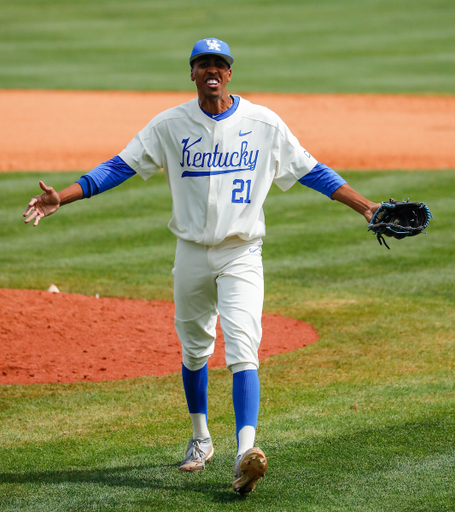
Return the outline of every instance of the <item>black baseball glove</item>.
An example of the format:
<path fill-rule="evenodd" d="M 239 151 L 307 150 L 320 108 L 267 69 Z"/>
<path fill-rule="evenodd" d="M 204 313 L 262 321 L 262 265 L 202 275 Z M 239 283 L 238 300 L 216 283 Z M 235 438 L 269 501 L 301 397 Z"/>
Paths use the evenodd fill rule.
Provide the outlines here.
<path fill-rule="evenodd" d="M 382 235 L 399 239 L 420 234 L 426 228 L 433 217 L 429 209 L 424 203 L 404 201 L 401 202 L 391 199 L 387 202 L 383 202 L 374 215 L 369 224 L 368 230 L 373 232 L 376 236 L 380 245 L 384 244 L 390 250 Z"/>

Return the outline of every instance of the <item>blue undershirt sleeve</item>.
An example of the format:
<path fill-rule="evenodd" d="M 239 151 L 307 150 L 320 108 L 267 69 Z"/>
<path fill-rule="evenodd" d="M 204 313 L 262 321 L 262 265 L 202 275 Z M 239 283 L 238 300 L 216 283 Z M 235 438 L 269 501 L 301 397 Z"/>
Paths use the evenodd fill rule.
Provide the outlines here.
<path fill-rule="evenodd" d="M 81 177 L 77 182 L 82 188 L 84 198 L 88 198 L 94 195 L 96 195 L 119 185 L 137 173 L 123 161 L 119 156 L 115 156 L 115 157 L 99 165 L 88 173 Z"/>
<path fill-rule="evenodd" d="M 299 180 L 300 183 L 321 193 L 331 198 L 331 195 L 341 186 L 347 183 L 341 176 L 332 169 L 324 164 L 318 163 L 313 169 Z"/>

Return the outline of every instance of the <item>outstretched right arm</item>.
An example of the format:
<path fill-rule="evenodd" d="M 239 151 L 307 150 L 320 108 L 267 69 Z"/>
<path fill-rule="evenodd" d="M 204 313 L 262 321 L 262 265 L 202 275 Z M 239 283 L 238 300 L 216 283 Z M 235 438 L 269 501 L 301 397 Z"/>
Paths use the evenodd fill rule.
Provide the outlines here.
<path fill-rule="evenodd" d="M 108 161 L 104 162 L 82 177 L 75 183 L 57 193 L 52 187 L 48 187 L 40 180 L 40 186 L 45 193 L 35 197 L 30 202 L 23 216 L 27 218 L 24 223 L 28 223 L 34 220 L 33 226 L 37 226 L 41 218 L 48 216 L 56 212 L 61 206 L 83 198 L 88 198 L 117 186 L 137 173 L 130 167 L 118 156 L 116 156 Z"/>
<path fill-rule="evenodd" d="M 58 210 L 60 206 L 82 199 L 84 197 L 82 188 L 79 183 L 75 183 L 59 192 L 56 191 L 51 187 L 46 186 L 41 180 L 39 184 L 44 193 L 31 199 L 27 208 L 23 215 L 25 218 L 25 224 L 34 221 L 32 225 L 37 226 L 41 219 L 54 213 Z"/>

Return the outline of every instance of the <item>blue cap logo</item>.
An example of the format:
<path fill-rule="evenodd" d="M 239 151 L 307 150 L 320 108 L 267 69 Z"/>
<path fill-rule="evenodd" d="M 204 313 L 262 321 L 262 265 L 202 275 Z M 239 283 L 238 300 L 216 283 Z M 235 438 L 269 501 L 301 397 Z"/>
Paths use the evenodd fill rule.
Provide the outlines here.
<path fill-rule="evenodd" d="M 209 51 L 210 50 L 215 50 L 220 52 L 221 50 L 220 46 L 220 42 L 217 41 L 219 40 L 213 39 L 208 39 L 206 40 L 205 40 Z"/>
<path fill-rule="evenodd" d="M 233 57 L 231 56 L 230 49 L 227 43 L 215 38 L 209 38 L 197 41 L 193 48 L 189 61 L 191 66 L 192 61 L 199 57 L 203 55 L 212 54 L 217 54 L 221 56 L 231 65 L 234 61 Z"/>

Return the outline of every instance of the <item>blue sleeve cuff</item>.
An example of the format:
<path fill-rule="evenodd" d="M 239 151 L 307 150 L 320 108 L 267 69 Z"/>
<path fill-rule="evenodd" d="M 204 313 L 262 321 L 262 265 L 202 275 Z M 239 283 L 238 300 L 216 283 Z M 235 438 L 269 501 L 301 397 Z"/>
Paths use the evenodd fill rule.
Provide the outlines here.
<path fill-rule="evenodd" d="M 313 169 L 299 180 L 300 183 L 325 195 L 330 198 L 335 191 L 342 185 L 347 183 L 341 176 L 332 169 L 324 164 L 318 163 Z"/>
<path fill-rule="evenodd" d="M 93 180 L 87 175 L 85 175 L 75 182 L 80 184 L 82 188 L 83 192 L 83 198 L 89 198 L 94 195 L 97 195 L 99 192 L 98 188 Z"/>
<path fill-rule="evenodd" d="M 119 185 L 137 173 L 123 161 L 119 156 L 115 156 L 115 157 L 101 164 L 83 176 L 76 182 L 80 184 L 83 191 L 84 198 L 88 198 L 94 195 L 96 195 Z"/>

